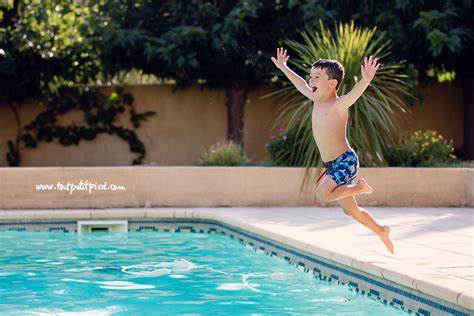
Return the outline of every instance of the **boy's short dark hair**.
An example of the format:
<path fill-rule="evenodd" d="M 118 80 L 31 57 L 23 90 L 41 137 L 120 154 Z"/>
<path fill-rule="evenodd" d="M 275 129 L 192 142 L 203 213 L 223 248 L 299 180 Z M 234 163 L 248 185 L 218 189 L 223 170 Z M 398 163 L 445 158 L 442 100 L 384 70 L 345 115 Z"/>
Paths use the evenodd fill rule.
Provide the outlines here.
<path fill-rule="evenodd" d="M 344 68 L 340 62 L 336 60 L 324 59 L 319 59 L 311 66 L 314 68 L 319 68 L 325 70 L 327 74 L 329 79 L 336 79 L 338 82 L 336 87 L 336 91 L 337 91 L 344 77 Z"/>

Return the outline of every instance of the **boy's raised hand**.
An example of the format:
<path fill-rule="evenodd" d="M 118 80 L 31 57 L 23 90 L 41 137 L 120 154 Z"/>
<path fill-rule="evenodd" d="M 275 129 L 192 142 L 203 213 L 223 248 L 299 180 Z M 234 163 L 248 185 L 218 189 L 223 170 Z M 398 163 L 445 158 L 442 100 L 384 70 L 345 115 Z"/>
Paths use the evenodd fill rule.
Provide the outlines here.
<path fill-rule="evenodd" d="M 286 67 L 286 61 L 288 60 L 289 56 L 287 56 L 287 52 L 286 48 L 285 50 L 281 47 L 279 48 L 277 48 L 277 58 L 271 57 L 272 62 L 273 61 L 277 68 L 281 69 L 284 67 Z"/>
<path fill-rule="evenodd" d="M 369 58 L 365 57 L 364 59 L 364 63 L 365 64 L 361 65 L 362 78 L 371 81 L 375 75 L 376 71 L 378 70 L 381 65 L 377 62 L 379 58 L 372 59 L 372 54 Z"/>

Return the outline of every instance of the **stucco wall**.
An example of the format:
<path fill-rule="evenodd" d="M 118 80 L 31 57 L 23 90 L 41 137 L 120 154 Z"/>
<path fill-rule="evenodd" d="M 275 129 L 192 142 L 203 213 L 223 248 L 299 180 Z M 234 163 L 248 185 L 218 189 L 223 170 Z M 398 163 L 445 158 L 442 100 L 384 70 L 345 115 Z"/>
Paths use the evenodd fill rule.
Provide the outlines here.
<path fill-rule="evenodd" d="M 421 92 L 426 98 L 425 102 L 416 104 L 412 109 L 413 114 L 412 119 L 401 121 L 402 132 L 412 132 L 418 130 L 425 130 L 429 129 L 438 131 L 447 139 L 453 139 L 454 146 L 458 148 L 462 146 L 464 142 L 463 129 L 463 104 L 462 87 L 460 81 L 456 81 L 448 84 L 443 84 L 433 83 L 427 86 L 422 87 Z"/>
<path fill-rule="evenodd" d="M 305 168 L 230 167 L 163 167 L 137 166 L 135 167 L 56 167 L 34 168 L 0 168 L 0 209 L 47 209 L 70 208 L 104 208 L 170 206 L 338 206 L 338 202 L 320 203 L 315 196 L 315 187 L 312 181 L 300 192 L 300 185 Z M 358 195 L 357 200 L 360 205 L 383 206 L 474 206 L 473 185 L 474 169 L 462 168 L 361 168 L 359 176 L 367 179 L 374 189 L 371 195 Z M 91 187 L 90 191 L 78 188 L 74 191 L 67 191 L 67 183 L 79 186 L 80 181 L 97 184 L 97 188 Z M 51 184 L 58 186 L 59 181 L 66 190 L 47 189 L 42 190 L 35 186 L 42 184 Z M 106 182 L 108 186 L 122 186 L 123 190 L 102 190 L 98 185 Z M 312 169 L 311 179 L 317 178 L 318 170 Z"/>
<path fill-rule="evenodd" d="M 158 165 L 196 165 L 199 155 L 209 146 L 226 137 L 226 118 L 225 95 L 224 90 L 200 90 L 198 86 L 173 93 L 169 85 L 133 85 L 125 88 L 135 96 L 135 106 L 137 111 L 157 111 L 156 115 L 149 118 L 138 131 L 139 136 L 145 144 L 147 153 L 144 163 Z M 130 165 L 135 156 L 128 150 L 128 144 L 117 137 L 108 135 L 102 135 L 91 141 L 83 141 L 77 146 L 65 147 L 59 144 L 41 142 L 37 148 L 22 150 L 21 166 L 117 166 Z M 428 97 L 425 103 L 414 107 L 412 120 L 402 122 L 401 134 L 417 130 L 434 129 L 441 133 L 448 139 L 453 139 L 456 147 L 463 145 L 463 115 L 461 85 L 457 82 L 450 84 L 432 84 L 422 90 Z M 271 130 L 271 124 L 277 113 L 278 103 L 269 99 L 261 100 L 261 96 L 275 90 L 269 87 L 250 92 L 244 115 L 244 141 L 245 151 L 252 160 L 259 161 L 268 157 L 265 146 L 272 135 L 276 135 L 278 131 Z M 12 112 L 7 106 L 0 106 L 0 166 L 8 166 L 6 159 L 7 140 L 15 138 L 17 125 Z M 31 121 L 40 111 L 40 107 L 30 102 L 21 107 L 20 118 L 23 125 Z M 59 120 L 65 123 L 82 120 L 78 112 L 68 114 Z"/>

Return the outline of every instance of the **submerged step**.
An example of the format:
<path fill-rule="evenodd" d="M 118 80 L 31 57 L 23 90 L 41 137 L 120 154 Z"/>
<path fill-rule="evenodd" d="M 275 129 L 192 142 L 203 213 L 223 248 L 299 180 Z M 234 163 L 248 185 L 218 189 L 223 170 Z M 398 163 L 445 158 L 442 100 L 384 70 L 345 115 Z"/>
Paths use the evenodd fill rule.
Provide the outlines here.
<path fill-rule="evenodd" d="M 78 234 L 90 233 L 99 232 L 120 233 L 124 233 L 128 232 L 128 221 L 124 220 L 98 220 L 96 221 L 78 221 L 77 224 L 78 225 L 77 230 Z"/>

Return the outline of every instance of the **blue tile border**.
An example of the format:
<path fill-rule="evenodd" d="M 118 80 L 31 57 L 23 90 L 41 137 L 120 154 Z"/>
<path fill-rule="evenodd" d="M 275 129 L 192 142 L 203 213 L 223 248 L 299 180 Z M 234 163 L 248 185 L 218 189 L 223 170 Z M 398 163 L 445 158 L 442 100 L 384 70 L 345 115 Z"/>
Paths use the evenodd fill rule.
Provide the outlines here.
<path fill-rule="evenodd" d="M 139 226 L 139 228 L 135 231 L 158 231 L 158 229 L 157 229 L 153 226 Z"/>
<path fill-rule="evenodd" d="M 469 314 L 441 304 L 415 294 L 410 293 L 404 290 L 369 277 L 364 275 L 330 263 L 328 259 L 318 259 L 316 255 L 309 254 L 301 250 L 275 242 L 263 236 L 258 235 L 216 220 L 212 220 L 196 219 L 192 220 L 176 218 L 172 219 L 132 220 L 128 220 L 129 225 L 136 224 L 140 226 L 134 231 L 160 231 L 154 224 L 174 224 L 178 226 L 174 229 L 166 228 L 160 230 L 164 232 L 189 232 L 212 233 L 229 236 L 232 239 L 238 239 L 239 243 L 245 244 L 245 241 L 240 237 L 224 231 L 219 232 L 216 228 L 210 227 L 206 232 L 202 229 L 196 229 L 193 225 L 200 224 L 216 226 L 227 230 L 256 241 L 262 244 L 258 249 L 265 251 L 264 245 L 266 245 L 290 254 L 331 270 L 339 272 L 351 277 L 374 285 L 407 298 L 412 301 L 416 301 L 431 307 L 443 313 L 447 313 L 458 316 L 468 316 Z M 27 220 L 29 221 L 0 221 L 0 226 L 9 226 L 13 230 L 25 230 L 26 228 L 16 226 L 47 225 L 54 225 L 54 227 L 49 227 L 49 231 L 53 231 L 70 232 L 66 227 L 57 225 L 77 225 L 77 221 Z M 358 293 L 374 298 L 381 301 L 381 297 L 380 292 L 374 289 L 370 289 L 367 293 L 362 289 L 359 288 L 359 283 L 350 280 L 347 285 Z M 329 282 L 334 281 L 344 284 L 337 275 L 331 272 L 329 277 L 322 275 L 322 270 L 314 267 L 313 272 L 318 278 Z M 393 297 L 390 302 L 383 299 L 384 304 L 412 313 L 411 309 L 405 309 L 405 301 Z M 420 307 L 416 310 L 416 315 L 431 315 L 431 312 Z M 304 269 L 305 273 L 309 271 L 304 262 L 297 261 L 296 266 Z M 268 250 L 268 256 L 278 256 L 277 252 L 272 250 Z M 286 260 L 291 264 L 291 258 L 284 255 L 280 255 Z M 253 242 L 248 241 L 249 245 L 257 249 Z"/>
<path fill-rule="evenodd" d="M 76 225 L 78 221 L 53 221 L 47 220 L 49 221 L 0 221 L 0 226 L 25 225 L 72 225 Z"/>
<path fill-rule="evenodd" d="M 66 233 L 68 233 L 69 232 L 66 227 L 49 227 L 49 230 L 47 231 L 51 232 L 56 231 L 60 231 Z"/>

